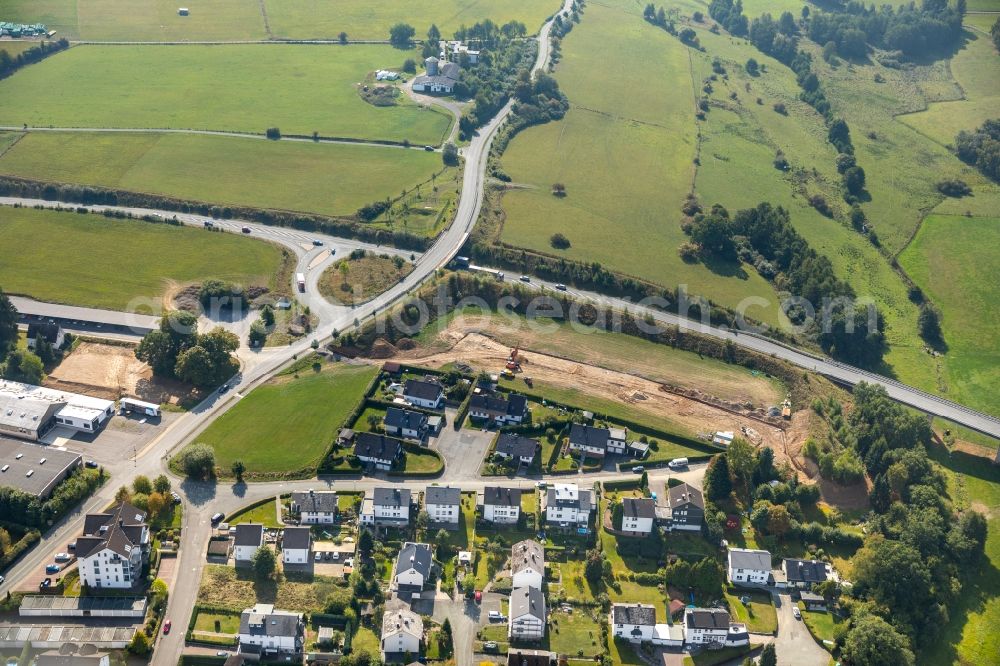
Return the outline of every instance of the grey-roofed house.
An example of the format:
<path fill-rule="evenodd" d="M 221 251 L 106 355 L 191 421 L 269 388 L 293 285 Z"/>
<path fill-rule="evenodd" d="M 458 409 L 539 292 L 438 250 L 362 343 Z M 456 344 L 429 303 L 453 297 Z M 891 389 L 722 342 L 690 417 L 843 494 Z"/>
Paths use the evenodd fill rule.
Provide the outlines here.
<path fill-rule="evenodd" d="M 375 525 L 405 526 L 409 524 L 410 508 L 412 499 L 410 490 L 406 488 L 388 487 L 377 487 L 367 492 L 362 504 L 361 520 L 362 524 Z"/>
<path fill-rule="evenodd" d="M 0 486 L 10 487 L 42 499 L 47 498 L 59 483 L 82 465 L 82 458 L 80 454 L 56 448 L 0 437 Z"/>
<path fill-rule="evenodd" d="M 312 543 L 311 530 L 309 527 L 287 527 L 283 530 L 282 539 L 282 561 L 286 564 L 305 564 L 309 562 Z"/>
<path fill-rule="evenodd" d="M 600 428 L 584 424 L 574 423 L 571 427 L 569 438 L 569 447 L 571 451 L 579 452 L 589 457 L 602 458 L 608 454 L 624 454 L 627 449 L 627 430 L 618 428 Z"/>
<path fill-rule="evenodd" d="M 535 587 L 541 590 L 543 582 L 545 569 L 545 562 L 544 549 L 541 544 L 536 541 L 530 539 L 517 542 L 512 546 L 511 555 L 512 587 L 516 588 L 523 587 Z"/>
<path fill-rule="evenodd" d="M 649 498 L 635 498 L 629 497 L 622 499 L 622 531 L 634 535 L 647 535 L 652 532 L 655 519 L 655 501 Z"/>
<path fill-rule="evenodd" d="M 293 656 L 302 654 L 305 634 L 305 626 L 301 614 L 293 611 L 276 610 L 272 604 L 259 603 L 243 611 L 241 615 L 239 633 L 239 652 L 255 659 L 261 656 Z"/>
<path fill-rule="evenodd" d="M 368 432 L 357 433 L 355 441 L 354 454 L 359 460 L 380 470 L 388 471 L 402 455 L 403 451 L 401 441 L 397 439 L 380 434 Z"/>
<path fill-rule="evenodd" d="M 248 564 L 258 549 L 264 545 L 264 527 L 262 524 L 244 523 L 235 526 L 234 551 L 234 559 L 237 564 Z"/>
<path fill-rule="evenodd" d="M 28 326 L 26 339 L 27 345 L 30 349 L 34 349 L 37 345 L 38 338 L 42 338 L 53 347 L 58 349 L 62 346 L 65 339 L 65 333 L 59 325 L 51 322 L 31 322 Z"/>
<path fill-rule="evenodd" d="M 767 551 L 750 549 L 728 548 L 728 578 L 731 583 L 737 583 L 759 585 L 767 585 L 771 578 L 771 554 Z"/>
<path fill-rule="evenodd" d="M 55 415 L 64 407 L 62 403 L 28 397 L 22 397 L 0 393 L 0 435 L 9 435 L 34 441 L 41 439 L 55 424 Z"/>
<path fill-rule="evenodd" d="M 509 605 L 508 638 L 519 640 L 540 640 L 544 638 L 547 618 L 544 593 L 539 589 L 534 587 L 523 587 L 512 590 Z"/>
<path fill-rule="evenodd" d="M 444 390 L 442 385 L 438 381 L 426 379 L 422 380 L 414 379 L 409 379 L 404 383 L 403 390 L 403 398 L 415 406 L 430 409 L 439 409 L 442 405 L 444 394 Z"/>
<path fill-rule="evenodd" d="M 76 551 L 81 582 L 94 589 L 104 588 L 127 589 L 142 582 L 142 568 L 148 557 L 150 541 L 145 512 L 123 501 L 107 512 L 85 515 L 83 533 L 76 541 Z"/>
<path fill-rule="evenodd" d="M 444 486 L 428 486 L 424 493 L 424 506 L 433 523 L 440 523 L 447 527 L 458 527 L 461 511 L 461 492 L 459 488 Z"/>
<path fill-rule="evenodd" d="M 483 519 L 492 523 L 510 524 L 517 523 L 520 517 L 521 499 L 521 489 L 495 486 L 486 486 L 483 491 L 482 500 L 482 511 Z"/>
<path fill-rule="evenodd" d="M 705 507 L 703 495 L 701 491 L 687 483 L 683 483 L 667 489 L 667 527 L 672 530 L 700 531 L 704 517 Z"/>
<path fill-rule="evenodd" d="M 802 589 L 811 589 L 814 584 L 824 582 L 830 577 L 832 570 L 828 563 L 817 560 L 806 560 L 790 558 L 784 558 L 782 562 L 782 569 L 785 573 L 788 585 Z"/>
<path fill-rule="evenodd" d="M 48 650 L 37 655 L 34 662 L 35 666 L 110 666 L 110 654 L 99 650 L 94 646 L 90 644 L 78 646 L 72 643 L 66 643 L 58 649 Z"/>
<path fill-rule="evenodd" d="M 297 515 L 301 524 L 330 524 L 334 523 L 339 513 L 338 494 L 333 491 L 322 491 L 318 492 L 311 490 L 303 492 L 295 492 L 291 493 L 290 511 L 293 515 Z"/>
<path fill-rule="evenodd" d="M 826 600 L 823 596 L 807 591 L 803 591 L 800 595 L 800 599 L 806 607 L 807 610 L 826 610 Z"/>
<path fill-rule="evenodd" d="M 383 419 L 383 426 L 387 434 L 396 435 L 422 441 L 428 430 L 428 417 L 425 413 L 389 406 Z"/>
<path fill-rule="evenodd" d="M 591 515 L 597 507 L 593 492 L 589 490 L 582 490 L 575 484 L 554 483 L 550 485 L 543 496 L 542 510 L 548 523 L 581 528 L 589 526 Z"/>
<path fill-rule="evenodd" d="M 404 590 L 417 591 L 421 590 L 431 574 L 433 559 L 430 545 L 422 543 L 406 542 L 401 549 L 397 557 L 394 580 L 398 588 Z"/>
<path fill-rule="evenodd" d="M 526 399 L 523 395 L 511 394 L 506 398 L 501 395 L 483 392 L 472 396 L 469 405 L 469 415 L 474 419 L 491 422 L 501 426 L 521 423 L 528 417 L 528 404 Z"/>
<path fill-rule="evenodd" d="M 495 454 L 506 459 L 514 459 L 525 465 L 531 465 L 540 447 L 539 442 L 537 440 L 514 433 L 500 433 L 498 437 L 495 449 Z"/>
<path fill-rule="evenodd" d="M 419 615 L 403 605 L 399 605 L 385 610 L 382 620 L 381 643 L 382 660 L 386 663 L 404 663 L 402 659 L 405 654 L 419 655 L 421 642 L 423 638 L 423 621 Z"/>
<path fill-rule="evenodd" d="M 716 608 L 687 608 L 684 615 L 685 639 L 688 644 L 700 645 L 713 644 L 724 644 L 729 633 L 731 620 L 728 611 Z"/>
<path fill-rule="evenodd" d="M 613 636 L 627 640 L 634 643 L 651 642 L 653 638 L 654 630 L 656 623 L 656 611 L 655 606 L 636 603 L 615 603 L 612 607 L 609 619 Z"/>

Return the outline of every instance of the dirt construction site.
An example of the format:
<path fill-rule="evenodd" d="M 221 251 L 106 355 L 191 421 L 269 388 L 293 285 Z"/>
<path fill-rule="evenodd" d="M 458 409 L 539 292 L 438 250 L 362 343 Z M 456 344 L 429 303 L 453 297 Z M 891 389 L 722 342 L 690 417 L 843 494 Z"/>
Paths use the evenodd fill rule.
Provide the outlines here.
<path fill-rule="evenodd" d="M 178 389 L 183 390 L 172 382 L 153 377 L 152 368 L 135 357 L 134 347 L 83 341 L 49 373 L 43 385 L 55 388 L 113 400 L 125 395 L 156 403 L 169 403 L 177 401 Z"/>

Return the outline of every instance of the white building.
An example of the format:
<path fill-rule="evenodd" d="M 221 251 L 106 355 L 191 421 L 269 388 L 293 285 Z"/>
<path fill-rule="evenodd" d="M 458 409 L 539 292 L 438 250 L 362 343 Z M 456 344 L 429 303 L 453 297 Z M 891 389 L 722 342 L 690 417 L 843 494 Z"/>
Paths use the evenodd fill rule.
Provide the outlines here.
<path fill-rule="evenodd" d="M 430 576 L 433 562 L 430 544 L 407 542 L 402 547 L 397 557 L 395 578 L 396 587 L 404 590 L 417 591 L 421 590 Z"/>
<path fill-rule="evenodd" d="M 512 546 L 511 558 L 512 584 L 513 588 L 529 587 L 541 589 L 543 584 L 545 565 L 544 548 L 538 542 L 529 539 L 517 543 Z"/>
<path fill-rule="evenodd" d="M 98 431 L 103 423 L 114 415 L 115 403 L 111 401 L 7 380 L 0 380 L 0 434 L 36 441 L 40 439 L 53 427 L 58 425 L 82 432 L 93 433 Z"/>
<path fill-rule="evenodd" d="M 612 605 L 610 616 L 611 631 L 614 637 L 621 638 L 634 643 L 651 642 L 654 637 L 654 630 L 656 623 L 656 611 L 655 606 L 637 603 L 633 604 L 626 603 L 622 604 L 617 603 Z"/>
<path fill-rule="evenodd" d="M 310 560 L 311 548 L 312 544 L 311 535 L 311 529 L 307 527 L 287 527 L 283 530 L 282 541 L 282 561 L 286 564 L 307 564 Z"/>
<path fill-rule="evenodd" d="M 410 379 L 405 382 L 403 389 L 403 398 L 411 404 L 420 407 L 430 409 L 438 409 L 442 406 L 444 395 L 443 387 L 439 382 L 431 380 L 420 380 Z"/>
<path fill-rule="evenodd" d="M 520 514 L 521 502 L 521 490 L 516 488 L 510 488 L 491 486 L 484 487 L 482 508 L 483 519 L 491 523 L 508 524 L 513 524 L 518 522 Z"/>
<path fill-rule="evenodd" d="M 581 452 L 587 457 L 602 458 L 607 454 L 619 454 L 623 455 L 628 451 L 627 430 L 616 428 L 599 428 L 588 425 L 574 423 L 571 427 L 569 438 L 569 450 L 576 452 Z"/>
<path fill-rule="evenodd" d="M 525 640 L 540 640 L 544 638 L 547 618 L 544 595 L 539 588 L 531 587 L 522 587 L 513 589 L 509 604 L 508 637 L 512 639 Z"/>
<path fill-rule="evenodd" d="M 148 526 L 145 522 L 146 514 L 130 504 L 122 502 L 106 513 L 90 514 L 86 516 L 82 535 L 76 539 L 76 552 L 81 583 L 91 588 L 129 589 L 142 581 L 143 567 L 148 555 L 150 541 Z"/>
<path fill-rule="evenodd" d="M 451 526 L 458 527 L 459 519 L 461 512 L 461 489 L 452 487 L 430 486 L 425 489 L 424 499 L 425 509 L 433 523 L 443 523 L 447 527 Z"/>
<path fill-rule="evenodd" d="M 409 489 L 403 488 L 394 488 L 379 487 L 367 492 L 362 505 L 361 520 L 362 524 L 375 525 L 405 526 L 409 524 L 411 500 L 411 493 Z"/>
<path fill-rule="evenodd" d="M 401 441 L 385 435 L 369 432 L 363 432 L 356 435 L 354 447 L 354 454 L 360 461 L 377 469 L 385 471 L 391 470 L 394 464 L 401 458 L 403 451 Z"/>
<path fill-rule="evenodd" d="M 767 585 L 771 576 L 771 554 L 767 551 L 761 550 L 730 548 L 728 552 L 728 568 L 727 573 L 729 581 L 734 584 L 741 583 L 746 584 Z"/>
<path fill-rule="evenodd" d="M 655 501 L 649 498 L 623 498 L 622 503 L 623 514 L 622 519 L 622 530 L 633 535 L 647 535 L 651 533 L 655 519 Z"/>
<path fill-rule="evenodd" d="M 700 531 L 704 517 L 705 507 L 703 495 L 701 491 L 686 483 L 682 483 L 667 490 L 668 524 L 671 530 Z"/>
<path fill-rule="evenodd" d="M 724 645 L 730 632 L 730 616 L 726 610 L 715 608 L 687 608 L 684 615 L 685 639 L 689 645 L 704 645 L 713 644 Z"/>
<path fill-rule="evenodd" d="M 333 524 L 339 512 L 338 497 L 337 492 L 327 491 L 316 492 L 311 489 L 307 492 L 293 492 L 291 496 L 290 512 L 298 515 L 301 524 Z"/>
<path fill-rule="evenodd" d="M 469 411 L 470 417 L 483 421 L 489 421 L 499 426 L 517 424 L 522 423 L 528 416 L 529 412 L 527 400 L 523 395 L 513 394 L 506 398 L 500 395 L 481 392 L 472 396 L 470 400 Z"/>
<path fill-rule="evenodd" d="M 53 348 L 57 349 L 61 348 L 65 341 L 65 333 L 61 327 L 57 324 L 48 322 L 39 322 L 35 323 L 29 323 L 26 338 L 27 347 L 35 350 L 39 337 L 48 342 Z"/>
<path fill-rule="evenodd" d="M 297 655 L 302 653 L 304 639 L 305 627 L 300 613 L 282 610 L 275 610 L 272 604 L 257 603 L 254 607 L 244 610 L 241 616 L 239 635 L 239 652 L 251 658 L 259 658 L 263 656 L 288 655 Z"/>
<path fill-rule="evenodd" d="M 550 486 L 543 497 L 543 509 L 547 522 L 557 524 L 561 526 L 588 527 L 590 522 L 591 515 L 596 508 L 596 504 L 593 493 L 588 490 L 580 490 L 576 484 L 565 484 L 557 483 Z"/>
<path fill-rule="evenodd" d="M 383 419 L 383 426 L 386 433 L 412 439 L 421 440 L 427 434 L 428 426 L 428 416 L 423 413 L 389 406 Z"/>
<path fill-rule="evenodd" d="M 236 529 L 234 543 L 234 559 L 237 564 L 249 564 L 257 550 L 264 545 L 264 528 L 262 524 L 257 524 L 248 523 L 236 525 Z"/>
<path fill-rule="evenodd" d="M 522 464 L 531 465 L 540 446 L 539 441 L 513 433 L 500 433 L 498 437 L 494 454 L 508 460 L 514 459 Z"/>
<path fill-rule="evenodd" d="M 451 94 L 460 76 L 460 68 L 458 64 L 449 62 L 442 63 L 438 58 L 432 56 L 425 59 L 425 74 L 416 76 L 413 80 L 412 87 L 414 91 L 436 93 Z"/>
<path fill-rule="evenodd" d="M 423 623 L 420 616 L 404 606 L 400 606 L 391 610 L 387 608 L 384 613 L 382 622 L 381 647 L 383 661 L 388 662 L 387 655 L 400 655 L 408 653 L 415 659 L 419 655 L 421 642 L 423 637 Z"/>

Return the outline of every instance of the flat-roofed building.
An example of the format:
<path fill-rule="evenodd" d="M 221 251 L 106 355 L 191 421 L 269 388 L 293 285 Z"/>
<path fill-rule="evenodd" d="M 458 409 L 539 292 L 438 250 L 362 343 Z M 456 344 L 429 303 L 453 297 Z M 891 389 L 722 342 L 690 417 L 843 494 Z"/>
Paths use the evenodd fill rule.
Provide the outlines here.
<path fill-rule="evenodd" d="M 23 439 L 38 441 L 53 427 L 59 425 L 83 432 L 96 433 L 103 423 L 114 415 L 115 403 L 111 401 L 23 383 L 0 380 L 0 435 L 6 434 Z"/>
<path fill-rule="evenodd" d="M 47 498 L 57 485 L 82 464 L 82 457 L 77 453 L 46 446 L 0 437 L 0 486 L 10 487 L 40 498 Z"/>

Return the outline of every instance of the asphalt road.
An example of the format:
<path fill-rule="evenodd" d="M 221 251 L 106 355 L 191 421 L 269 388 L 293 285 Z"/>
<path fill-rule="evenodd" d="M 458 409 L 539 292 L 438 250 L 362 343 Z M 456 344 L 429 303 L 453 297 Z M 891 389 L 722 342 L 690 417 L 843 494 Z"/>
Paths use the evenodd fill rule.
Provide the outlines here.
<path fill-rule="evenodd" d="M 793 602 L 788 594 L 782 594 L 772 593 L 778 622 L 778 631 L 774 640 L 779 666 L 824 666 L 830 662 L 830 654 L 815 642 L 803 620 L 796 620 L 792 613 Z"/>

